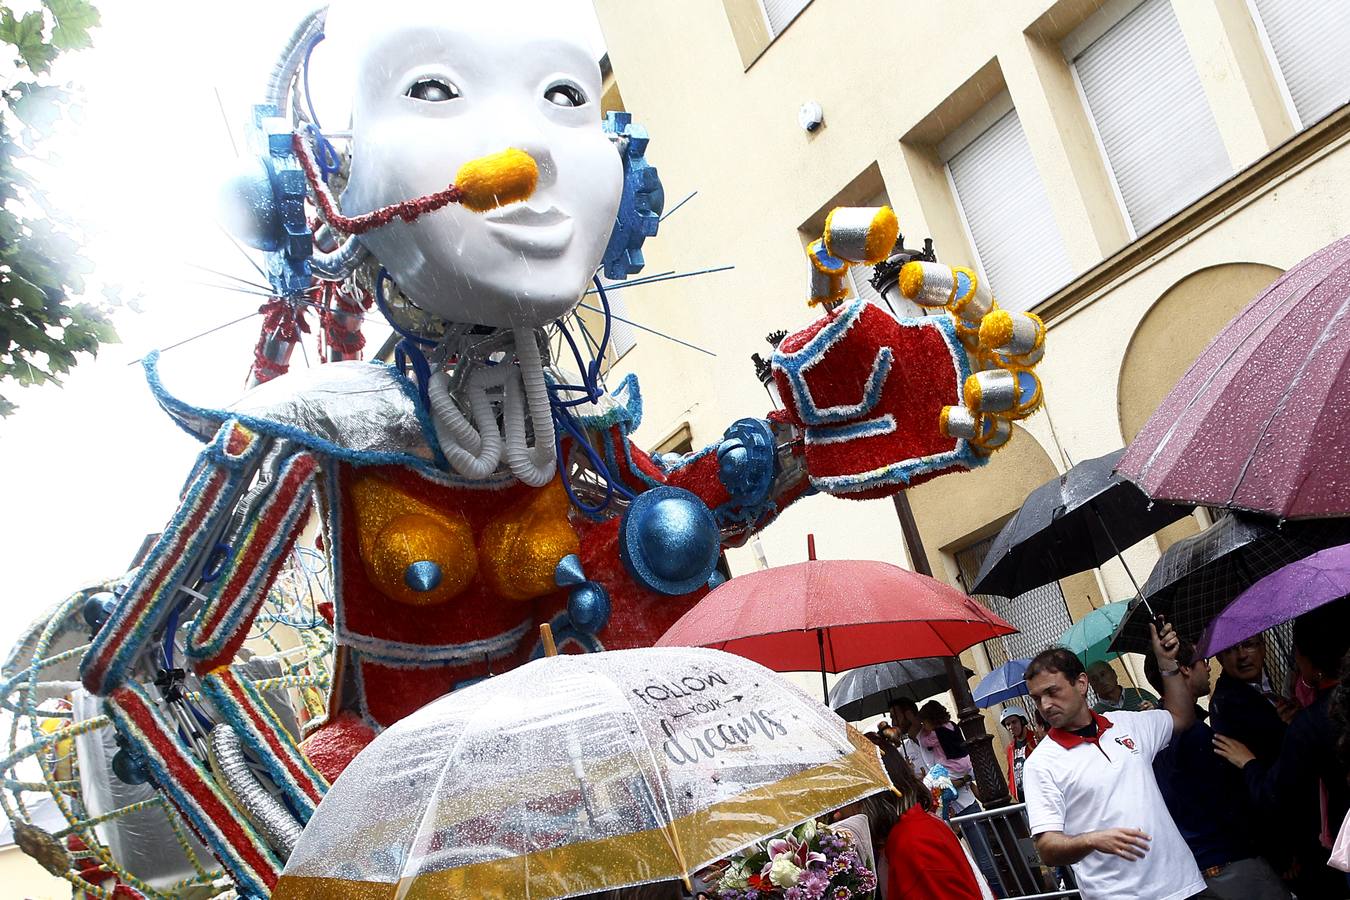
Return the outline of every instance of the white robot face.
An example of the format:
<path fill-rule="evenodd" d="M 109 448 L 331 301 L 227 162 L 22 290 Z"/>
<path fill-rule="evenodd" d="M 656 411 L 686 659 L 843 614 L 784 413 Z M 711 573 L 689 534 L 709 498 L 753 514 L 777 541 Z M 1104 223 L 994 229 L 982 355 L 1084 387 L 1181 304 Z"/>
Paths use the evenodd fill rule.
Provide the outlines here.
<path fill-rule="evenodd" d="M 539 165 L 539 185 L 530 199 L 481 214 L 452 205 L 408 223 L 397 220 L 362 237 L 408 298 L 444 321 L 504 327 L 541 326 L 573 308 L 600 262 L 620 202 L 623 178 L 620 156 L 601 127 L 599 67 L 573 23 L 544 0 L 471 3 L 448 0 L 340 0 L 330 9 L 326 32 L 356 80 L 352 113 L 353 149 L 351 176 L 342 199 L 343 212 L 351 216 L 444 189 L 464 162 L 512 147 L 527 151 Z"/>

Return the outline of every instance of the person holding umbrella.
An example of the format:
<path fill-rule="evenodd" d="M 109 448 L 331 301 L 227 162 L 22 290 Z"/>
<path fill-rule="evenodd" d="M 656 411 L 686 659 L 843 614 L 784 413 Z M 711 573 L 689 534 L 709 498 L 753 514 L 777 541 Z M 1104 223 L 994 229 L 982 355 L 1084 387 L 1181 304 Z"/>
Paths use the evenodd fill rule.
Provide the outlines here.
<path fill-rule="evenodd" d="M 1176 734 L 1184 733 L 1194 723 L 1194 707 L 1177 661 L 1179 641 L 1170 623 L 1151 628 L 1153 651 L 1165 680 L 1166 709 L 1143 712 L 1113 712 L 1109 718 L 1093 711 L 1087 703 L 1088 679 L 1079 656 L 1064 648 L 1050 648 L 1035 657 L 1025 673 L 1030 694 L 1051 726 L 1048 738 L 1026 762 L 1024 787 L 1030 828 L 1042 860 L 1049 865 L 1073 865 L 1082 898 L 1141 897 L 1169 900 L 1209 896 L 1201 872 L 1165 806 L 1151 764 Z"/>

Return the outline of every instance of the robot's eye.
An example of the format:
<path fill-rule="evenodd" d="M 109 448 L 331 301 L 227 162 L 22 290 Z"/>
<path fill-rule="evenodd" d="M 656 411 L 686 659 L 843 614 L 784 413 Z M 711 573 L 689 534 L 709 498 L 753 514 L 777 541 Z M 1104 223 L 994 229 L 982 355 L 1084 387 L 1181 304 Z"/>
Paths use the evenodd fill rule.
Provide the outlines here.
<path fill-rule="evenodd" d="M 416 81 L 406 92 L 406 96 L 418 100 L 430 102 L 442 102 L 458 98 L 461 96 L 457 88 L 449 82 L 441 79 L 427 78 Z"/>
<path fill-rule="evenodd" d="M 571 84 L 561 82 L 551 85 L 545 92 L 545 99 L 555 105 L 566 107 L 577 107 L 585 105 L 587 101 L 586 96 L 582 90 Z"/>

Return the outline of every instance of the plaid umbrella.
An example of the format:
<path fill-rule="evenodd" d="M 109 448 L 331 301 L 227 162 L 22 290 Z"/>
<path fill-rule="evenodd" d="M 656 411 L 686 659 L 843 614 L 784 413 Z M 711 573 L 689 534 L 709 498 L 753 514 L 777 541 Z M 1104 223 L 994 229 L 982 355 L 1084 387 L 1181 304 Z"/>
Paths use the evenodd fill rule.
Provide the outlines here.
<path fill-rule="evenodd" d="M 1350 520 L 1319 520 L 1286 523 L 1276 528 L 1268 519 L 1232 512 L 1201 533 L 1173 544 L 1163 553 L 1140 593 L 1154 610 L 1166 616 L 1182 638 L 1196 642 L 1207 624 L 1242 592 L 1269 573 L 1327 547 L 1350 541 Z M 1149 617 L 1145 606 L 1136 597 L 1110 645 L 1111 652 L 1150 652 Z"/>

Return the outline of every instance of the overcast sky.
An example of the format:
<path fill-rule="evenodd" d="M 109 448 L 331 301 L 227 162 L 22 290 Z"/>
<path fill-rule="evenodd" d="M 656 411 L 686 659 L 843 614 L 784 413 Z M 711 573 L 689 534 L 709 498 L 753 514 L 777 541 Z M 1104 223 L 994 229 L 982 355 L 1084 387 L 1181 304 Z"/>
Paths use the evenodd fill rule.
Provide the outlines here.
<path fill-rule="evenodd" d="M 144 294 L 143 313 L 122 312 L 115 321 L 124 343 L 105 348 L 96 361 L 85 361 L 70 375 L 64 388 L 21 389 L 6 384 L 5 394 L 21 408 L 0 424 L 0 494 L 6 514 L 0 520 L 0 660 L 26 624 L 83 584 L 121 574 L 146 533 L 159 531 L 175 507 L 176 495 L 200 445 L 175 427 L 153 402 L 139 366 L 129 364 L 149 352 L 252 313 L 263 298 L 202 287 L 194 282 L 213 279 L 193 264 L 256 280 L 258 274 L 213 224 L 217 183 L 235 165 L 227 119 L 237 140 L 277 51 L 314 0 L 237 0 L 228 4 L 142 0 L 100 0 L 104 25 L 94 33 L 95 47 L 67 61 L 56 74 L 84 85 L 87 105 L 83 126 L 61 143 L 62 169 L 49 182 L 54 195 L 81 214 L 94 233 L 87 248 L 102 277 L 139 288 Z M 164 354 L 162 370 L 167 386 L 192 402 L 226 404 L 241 392 L 260 327 L 256 316 Z M 591 0 L 556 0 L 592 22 Z M 604 51 L 598 25 L 594 29 L 596 55 Z M 367 334 L 376 347 L 388 331 Z M 306 365 L 297 350 L 292 366 Z"/>

